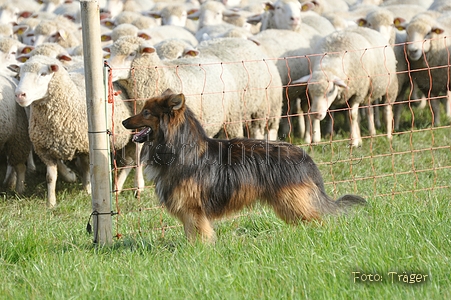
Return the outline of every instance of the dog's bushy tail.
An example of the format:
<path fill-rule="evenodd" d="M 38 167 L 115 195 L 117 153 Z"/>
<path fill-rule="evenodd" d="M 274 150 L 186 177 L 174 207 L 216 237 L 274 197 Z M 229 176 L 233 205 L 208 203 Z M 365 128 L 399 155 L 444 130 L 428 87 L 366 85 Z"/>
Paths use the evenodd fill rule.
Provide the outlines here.
<path fill-rule="evenodd" d="M 321 213 L 326 214 L 339 214 L 346 213 L 351 206 L 358 205 L 366 205 L 367 201 L 362 197 L 357 195 L 347 194 L 342 196 L 335 201 L 331 198 L 324 192 L 320 200 L 320 209 Z"/>

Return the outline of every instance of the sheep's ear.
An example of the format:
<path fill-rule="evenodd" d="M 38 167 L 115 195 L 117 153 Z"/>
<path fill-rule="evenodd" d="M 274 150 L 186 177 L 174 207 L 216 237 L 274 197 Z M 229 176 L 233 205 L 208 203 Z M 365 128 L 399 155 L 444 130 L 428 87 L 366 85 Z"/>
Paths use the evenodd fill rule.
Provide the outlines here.
<path fill-rule="evenodd" d="M 258 15 L 251 16 L 246 19 L 246 22 L 251 24 L 254 25 L 255 25 L 261 22 L 263 17 L 262 14 L 256 14 Z"/>
<path fill-rule="evenodd" d="M 143 31 L 139 31 L 137 35 L 139 37 L 144 39 L 145 40 L 150 40 L 151 38 L 151 36 L 145 32 Z"/>
<path fill-rule="evenodd" d="M 200 16 L 200 10 L 196 9 L 192 9 L 187 12 L 187 18 L 193 20 L 198 20 Z"/>
<path fill-rule="evenodd" d="M 29 55 L 27 54 L 23 54 L 25 55 L 21 55 L 16 58 L 16 60 L 23 63 L 27 61 L 29 59 Z"/>
<path fill-rule="evenodd" d="M 345 82 L 341 79 L 339 78 L 335 78 L 333 81 L 333 83 L 337 86 L 341 87 L 346 88 L 348 87 Z"/>
<path fill-rule="evenodd" d="M 183 56 L 190 56 L 195 57 L 199 56 L 200 52 L 197 50 L 193 48 L 188 47 L 184 49 L 184 50 Z"/>
<path fill-rule="evenodd" d="M 356 23 L 359 27 L 363 27 L 367 26 L 367 22 L 366 19 L 362 18 L 361 18 L 357 20 Z"/>
<path fill-rule="evenodd" d="M 55 64 L 52 64 L 47 67 L 49 67 L 49 71 L 53 72 L 57 72 L 59 70 L 59 66 Z"/>
<path fill-rule="evenodd" d="M 273 10 L 275 9 L 274 5 L 270 2 L 266 2 L 265 4 L 264 2 L 264 10 L 267 11 Z"/>
<path fill-rule="evenodd" d="M 311 2 L 307 2 L 303 4 L 302 3 L 301 10 L 303 12 L 307 12 L 305 11 L 313 10 L 315 7 L 315 3 Z"/>
<path fill-rule="evenodd" d="M 252 38 L 252 37 L 248 37 L 250 38 L 246 38 L 250 41 L 251 41 L 258 46 L 262 45 L 261 44 L 258 40 Z"/>
<path fill-rule="evenodd" d="M 309 79 L 310 81 L 311 76 L 310 74 L 308 75 L 306 75 L 302 77 L 299 79 L 292 81 L 291 84 L 297 84 L 308 83 Z"/>
<path fill-rule="evenodd" d="M 107 33 L 109 34 L 102 34 L 101 37 L 101 41 L 103 42 L 110 41 L 112 40 L 111 33 Z"/>
<path fill-rule="evenodd" d="M 398 26 L 406 22 L 404 18 L 400 17 L 396 17 L 393 22 L 394 25 L 397 26 Z"/>
<path fill-rule="evenodd" d="M 143 54 L 150 54 L 156 52 L 156 50 L 153 46 L 149 45 L 143 45 L 141 46 L 140 47 L 140 52 Z"/>
<path fill-rule="evenodd" d="M 185 100 L 184 94 L 177 94 L 172 96 L 171 96 L 168 101 L 168 106 L 174 111 L 178 110 L 183 107 Z"/>
<path fill-rule="evenodd" d="M 229 9 L 225 9 L 227 10 L 223 11 L 223 16 L 228 17 L 239 17 L 242 15 L 237 11 L 236 11 Z"/>
<path fill-rule="evenodd" d="M 147 12 L 143 13 L 143 14 L 148 16 L 157 19 L 161 18 L 161 12 L 157 11 L 151 11 Z"/>
<path fill-rule="evenodd" d="M 111 19 L 103 19 L 102 21 L 101 19 L 101 24 L 105 26 L 110 29 L 113 29 L 115 26 L 115 22 Z"/>
<path fill-rule="evenodd" d="M 441 34 L 445 31 L 443 29 L 438 27 L 435 27 L 431 29 L 431 33 L 440 34 Z"/>
<path fill-rule="evenodd" d="M 60 61 L 72 61 L 72 57 L 71 59 L 70 55 L 63 54 L 59 54 L 58 56 L 57 54 L 57 59 Z"/>
<path fill-rule="evenodd" d="M 27 54 L 31 52 L 34 48 L 34 46 L 27 45 L 23 47 L 22 47 L 19 52 L 22 54 Z"/>
<path fill-rule="evenodd" d="M 7 67 L 7 68 L 12 71 L 18 74 L 20 71 L 20 66 L 15 64 L 12 64 Z"/>
<path fill-rule="evenodd" d="M 30 27 L 26 25 L 16 25 L 14 26 L 13 27 L 13 33 L 19 35 L 21 35 Z"/>

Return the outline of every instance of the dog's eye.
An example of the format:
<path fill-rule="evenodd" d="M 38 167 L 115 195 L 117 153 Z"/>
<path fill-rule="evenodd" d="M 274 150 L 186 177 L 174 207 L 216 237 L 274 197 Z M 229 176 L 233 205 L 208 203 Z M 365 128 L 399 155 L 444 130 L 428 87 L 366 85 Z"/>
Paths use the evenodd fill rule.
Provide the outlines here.
<path fill-rule="evenodd" d="M 150 115 L 150 111 L 146 109 L 142 111 L 142 114 L 144 118 L 148 118 Z"/>

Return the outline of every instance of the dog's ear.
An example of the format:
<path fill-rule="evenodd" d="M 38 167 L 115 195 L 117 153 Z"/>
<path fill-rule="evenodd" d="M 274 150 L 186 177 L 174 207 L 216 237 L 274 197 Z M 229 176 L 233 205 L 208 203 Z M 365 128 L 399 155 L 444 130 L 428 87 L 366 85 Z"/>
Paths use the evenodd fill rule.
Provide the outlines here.
<path fill-rule="evenodd" d="M 162 96 L 169 96 L 175 93 L 169 88 L 165 90 L 162 94 Z"/>
<path fill-rule="evenodd" d="M 169 108 L 174 111 L 177 110 L 178 110 L 183 107 L 185 100 L 184 94 L 174 94 L 168 99 L 167 103 Z"/>

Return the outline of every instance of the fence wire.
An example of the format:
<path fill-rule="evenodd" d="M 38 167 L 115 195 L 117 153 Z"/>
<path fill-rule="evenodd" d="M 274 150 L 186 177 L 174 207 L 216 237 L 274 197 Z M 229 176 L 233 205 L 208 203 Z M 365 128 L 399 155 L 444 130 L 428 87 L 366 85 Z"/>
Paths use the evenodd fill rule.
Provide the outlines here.
<path fill-rule="evenodd" d="M 287 98 L 281 115 L 272 115 L 271 102 L 267 92 L 264 100 L 265 116 L 253 119 L 228 120 L 226 116 L 214 122 L 207 123 L 204 114 L 197 115 L 205 128 L 212 126 L 221 128 L 226 138 L 230 138 L 226 128 L 232 125 L 241 124 L 244 128 L 244 137 L 250 137 L 253 123 L 264 120 L 267 130 L 269 121 L 280 121 L 285 124 L 286 132 L 279 133 L 279 138 L 306 149 L 318 165 L 323 175 L 327 192 L 336 198 L 344 193 L 355 193 L 363 196 L 370 201 L 396 201 L 397 197 L 408 197 L 421 202 L 422 197 L 443 197 L 443 193 L 449 193 L 451 185 L 451 129 L 449 117 L 450 101 L 446 92 L 450 87 L 444 87 L 441 94 L 432 94 L 432 87 L 420 97 L 414 97 L 414 87 L 419 80 L 433 80 L 430 72 L 441 68 L 446 69 L 449 77 L 450 64 L 420 69 L 401 71 L 398 75 L 408 74 L 409 88 L 392 103 L 394 111 L 399 113 L 399 126 L 393 133 L 392 139 L 388 139 L 384 126 L 377 128 L 376 134 L 370 134 L 368 118 L 374 112 L 376 122 L 382 119 L 384 108 L 391 104 L 371 101 L 361 103 L 359 110 L 359 119 L 362 141 L 361 147 L 351 147 L 350 130 L 351 108 L 348 102 L 343 105 L 330 107 L 325 120 L 321 121 L 321 142 L 307 143 L 302 136 L 305 124 L 313 125 L 315 115 L 311 110 L 311 98 L 309 94 L 309 86 L 325 82 L 310 82 L 306 84 L 292 84 L 290 65 L 295 60 L 301 59 L 309 61 L 308 70 L 312 71 L 311 61 L 320 54 L 298 57 L 275 58 L 262 61 L 246 61 L 211 63 L 197 66 L 202 70 L 203 80 L 195 80 L 200 83 L 199 92 L 185 95 L 198 97 L 202 106 L 205 94 L 217 95 L 217 108 L 222 111 L 226 110 L 225 96 L 232 94 L 240 98 L 244 116 L 248 107 L 247 97 L 252 91 L 276 89 Z M 175 218 L 169 217 L 154 195 L 153 183 L 147 180 L 144 190 L 138 191 L 131 175 L 121 192 L 114 188 L 115 209 L 118 213 L 116 221 L 117 236 L 140 234 L 144 232 L 160 232 L 163 237 L 170 229 L 181 226 Z M 263 82 L 258 86 L 247 86 L 245 90 L 237 90 L 227 85 L 223 77 L 224 66 L 232 64 L 243 68 L 246 80 L 254 76 L 259 77 L 263 74 L 251 74 L 246 70 L 250 64 L 271 64 L 286 65 L 289 80 L 278 87 L 269 82 Z M 174 86 L 166 86 L 183 93 L 188 85 L 193 84 L 192 78 L 183 78 L 183 69 L 192 66 L 186 65 L 166 65 L 159 66 L 146 66 L 161 72 L 174 72 L 179 80 Z M 120 172 L 124 170 L 133 174 L 138 163 L 138 152 L 133 163 L 121 161 L 122 154 L 118 151 L 114 154 L 113 171 L 113 188 L 117 181 Z M 110 80 L 108 89 L 109 99 L 114 108 L 115 101 L 128 101 L 134 113 L 138 113 L 145 99 L 129 94 L 126 100 L 117 99 L 117 94 Z M 208 79 L 218 82 L 218 90 L 207 89 L 207 79 L 213 67 L 219 69 L 219 77 Z M 361 53 L 361 61 L 356 61 L 364 70 L 363 57 L 377 48 L 371 49 L 350 50 L 340 53 L 343 57 L 353 51 Z M 163 91 L 160 77 L 151 82 L 147 82 L 157 95 Z M 367 78 L 347 78 L 348 82 L 365 80 L 389 74 L 372 74 L 366 72 Z M 433 105 L 440 105 L 440 124 L 434 124 L 437 117 Z M 139 80 L 134 80 L 134 88 L 139 91 Z M 115 131 L 114 126 L 123 126 L 114 122 L 111 131 L 114 137 Z M 429 78 L 419 77 L 419 71 L 423 75 L 428 73 Z M 386 64 L 385 59 L 377 63 Z M 246 211 L 238 216 L 250 214 Z M 137 69 L 131 70 L 132 77 Z M 270 73 L 271 77 L 280 75 Z M 394 46 L 404 47 L 404 44 Z"/>

